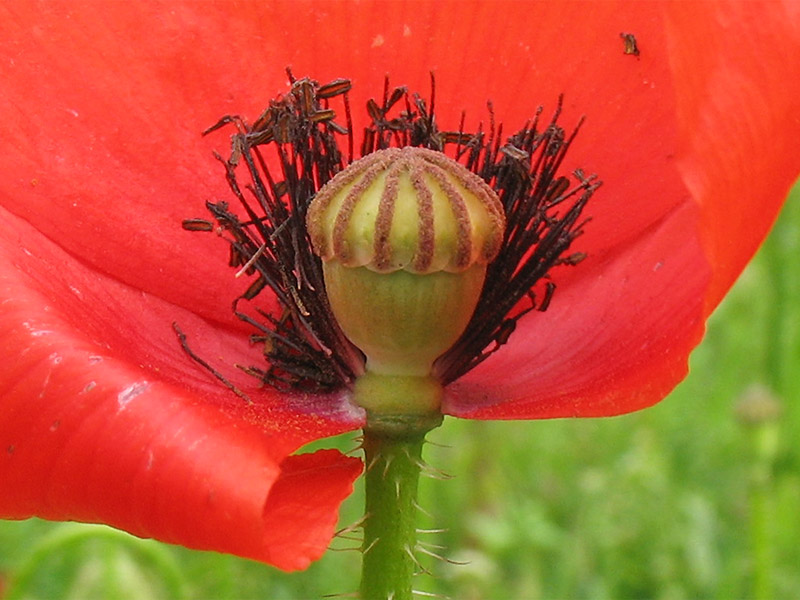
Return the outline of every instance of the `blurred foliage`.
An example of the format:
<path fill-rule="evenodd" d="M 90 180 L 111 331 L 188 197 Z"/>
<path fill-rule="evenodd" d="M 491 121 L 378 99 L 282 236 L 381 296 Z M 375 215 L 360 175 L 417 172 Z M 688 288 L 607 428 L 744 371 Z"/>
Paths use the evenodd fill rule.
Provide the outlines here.
<path fill-rule="evenodd" d="M 431 514 L 422 517 L 421 526 L 446 531 L 421 535 L 432 551 L 454 562 L 422 557 L 433 576 L 419 576 L 419 589 L 460 599 L 555 598 L 615 599 L 754 598 L 800 598 L 800 445 L 794 433 L 800 429 L 800 301 L 800 185 L 790 199 L 772 235 L 710 321 L 705 341 L 691 356 L 691 375 L 663 403 L 640 413 L 607 419 L 530 422 L 473 422 L 450 419 L 430 436 L 427 461 L 455 476 L 450 480 L 423 480 L 420 503 Z M 334 540 L 333 550 L 304 573 L 286 574 L 255 562 L 145 541 L 102 527 L 29 521 L 0 523 L 0 598 L 128 599 L 300 599 L 356 591 L 360 564 L 354 541 Z M 342 525 L 357 521 L 363 500 L 360 489 L 342 507 Z M 351 449 L 353 435 L 317 444 Z"/>

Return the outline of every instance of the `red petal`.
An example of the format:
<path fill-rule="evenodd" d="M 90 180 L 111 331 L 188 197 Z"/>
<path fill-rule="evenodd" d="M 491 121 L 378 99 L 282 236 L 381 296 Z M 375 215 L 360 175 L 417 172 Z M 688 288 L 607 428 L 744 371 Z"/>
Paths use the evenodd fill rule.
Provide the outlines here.
<path fill-rule="evenodd" d="M 558 291 L 547 313 L 535 313 L 514 332 L 507 346 L 473 372 L 449 386 L 447 412 L 461 417 L 495 419 L 615 415 L 643 408 L 663 398 L 687 373 L 686 357 L 702 336 L 704 294 L 711 274 L 698 241 L 688 234 L 697 229 L 697 208 L 688 205 L 669 214 L 637 240 L 615 252 L 593 258 L 584 269 L 589 272 Z M 491 384 L 483 383 L 491 376 Z"/>
<path fill-rule="evenodd" d="M 800 51 L 800 5 L 793 3 L 730 2 L 726 3 L 671 4 L 667 27 L 671 63 L 675 76 L 680 137 L 679 154 L 680 171 L 692 196 L 701 207 L 701 233 L 704 249 L 714 267 L 713 278 L 707 293 L 707 312 L 713 310 L 762 242 L 800 169 Z"/>
<path fill-rule="evenodd" d="M 11 214 L 1 211 L 6 233 L 0 240 L 0 296 L 4 301 L 0 324 L 0 394 L 3 400 L 0 415 L 0 514 L 16 519 L 36 515 L 50 519 L 108 523 L 140 535 L 202 549 L 213 549 L 267 561 L 285 569 L 303 568 L 325 551 L 334 530 L 339 503 L 352 491 L 352 482 L 361 472 L 361 462 L 332 451 L 286 458 L 309 441 L 358 427 L 361 419 L 336 398 L 286 399 L 273 392 L 248 390 L 257 401 L 250 405 L 229 393 L 183 355 L 170 323 L 176 319 L 189 330 L 199 329 L 197 316 L 87 269 Z M 212 339 L 196 338 L 199 353 L 234 360 L 247 357 L 247 338 L 219 332 Z M 293 514 L 292 526 L 275 527 Z"/>
<path fill-rule="evenodd" d="M 613 415 L 643 408 L 660 400 L 686 375 L 688 353 L 701 339 L 705 318 L 733 282 L 766 233 L 800 169 L 800 122 L 791 116 L 800 111 L 800 84 L 795 76 L 800 66 L 800 38 L 795 22 L 778 3 L 668 4 L 668 19 L 636 19 L 626 11 L 608 19 L 616 29 L 635 34 L 643 55 L 631 64 L 641 72 L 639 83 L 658 92 L 654 97 L 638 88 L 636 81 L 615 80 L 631 110 L 629 116 L 614 115 L 614 125 L 622 134 L 604 158 L 586 161 L 606 181 L 593 207 L 587 236 L 576 243 L 592 257 L 571 273 L 557 276 L 560 287 L 548 312 L 527 317 L 504 349 L 450 388 L 446 411 L 457 416 L 477 418 L 530 418 Z M 650 221 L 654 210 L 661 214 L 651 227 L 641 228 L 641 209 Z M 642 3 L 644 12 L 663 7 Z M 587 47 L 589 57 L 600 52 Z M 633 189 L 625 180 L 636 179 Z M 584 129 L 593 130 L 591 118 Z"/>
<path fill-rule="evenodd" d="M 543 102 L 552 110 L 560 93 L 566 93 L 565 124 L 586 113 L 590 121 L 574 152 L 574 163 L 596 171 L 612 184 L 620 205 L 654 186 L 666 185 L 669 193 L 654 194 L 631 210 L 606 209 L 611 214 L 624 214 L 624 221 L 605 219 L 591 229 L 595 239 L 611 244 L 655 222 L 679 200 L 680 184 L 660 165 L 626 165 L 626 157 L 637 157 L 675 145 L 674 111 L 666 61 L 654 49 L 667 43 L 650 8 L 600 3 L 576 7 L 501 3 L 504 27 L 497 29 L 498 5 L 487 3 L 362 3 L 354 4 L 252 4 L 234 12 L 227 4 L 170 4 L 162 11 L 156 5 L 122 4 L 107 12 L 80 6 L 68 11 L 61 5 L 6 5 L 3 17 L 14 37 L 3 46 L 1 109 L 6 118 L 0 122 L 0 135 L 15 153 L 0 165 L 0 188 L 5 206 L 102 272 L 206 316 L 225 322 L 228 308 L 216 298 L 230 296 L 230 273 L 221 261 L 208 261 L 208 252 L 223 253 L 222 247 L 176 227 L 182 218 L 203 214 L 203 200 L 229 197 L 219 165 L 211 158 L 211 148 L 226 149 L 225 135 L 202 140 L 198 133 L 226 112 L 256 115 L 271 97 L 286 86 L 283 65 L 291 64 L 297 74 L 311 74 L 321 80 L 345 76 L 355 79 L 354 114 L 364 120 L 363 100 L 380 94 L 387 71 L 393 81 L 427 93 L 431 68 L 437 72 L 437 110 L 442 128 L 456 128 L 463 108 L 472 126 L 487 118 L 486 99 L 492 99 L 499 119 L 516 128 Z M 652 49 L 639 60 L 623 54 L 619 33 L 622 28 L 635 28 Z"/>

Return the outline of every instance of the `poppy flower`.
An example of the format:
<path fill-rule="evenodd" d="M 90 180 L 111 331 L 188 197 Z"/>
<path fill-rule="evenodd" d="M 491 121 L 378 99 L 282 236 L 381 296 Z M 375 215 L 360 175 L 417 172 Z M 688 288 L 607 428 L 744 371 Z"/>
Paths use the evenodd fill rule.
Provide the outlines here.
<path fill-rule="evenodd" d="M 198 135 L 224 114 L 258 115 L 269 99 L 286 88 L 284 66 L 323 82 L 345 76 L 353 82 L 351 101 L 357 131 L 367 98 L 381 94 L 385 74 L 414 90 L 427 90 L 430 70 L 436 72 L 436 110 L 441 125 L 457 130 L 462 109 L 471 124 L 486 119 L 486 100 L 492 100 L 494 115 L 513 129 L 564 93 L 563 122 L 587 121 L 569 153 L 569 168 L 589 168 L 604 180 L 578 248 L 589 256 L 579 267 L 559 273 L 557 294 L 547 311 L 523 318 L 503 349 L 445 388 L 444 414 L 474 419 L 520 419 L 615 415 L 644 408 L 663 398 L 686 374 L 688 354 L 701 338 L 705 322 L 766 234 L 800 166 L 797 74 L 800 70 L 798 15 L 790 3 L 653 4 L 632 2 L 579 4 L 463 2 L 274 3 L 231 6 L 226 3 L 7 4 L 0 9 L 5 32 L 0 52 L 0 208 L 3 224 L 0 230 L 0 516 L 108 523 L 144 537 L 255 558 L 285 569 L 303 568 L 324 551 L 334 531 L 337 508 L 362 470 L 360 460 L 332 451 L 295 454 L 307 442 L 362 427 L 364 416 L 343 393 L 281 393 L 232 370 L 231 381 L 254 400 L 246 404 L 185 355 L 171 324 L 178 321 L 196 353 L 219 365 L 250 364 L 258 352 L 229 308 L 247 283 L 235 280 L 223 257 L 225 242 L 184 232 L 179 223 L 230 192 L 211 151 L 225 141 Z"/>

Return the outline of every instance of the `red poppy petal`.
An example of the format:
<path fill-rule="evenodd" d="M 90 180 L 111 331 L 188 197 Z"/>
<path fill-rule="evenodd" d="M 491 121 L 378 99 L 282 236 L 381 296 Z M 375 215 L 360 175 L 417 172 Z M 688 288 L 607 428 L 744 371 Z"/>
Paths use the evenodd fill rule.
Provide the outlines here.
<path fill-rule="evenodd" d="M 685 357 L 700 340 L 703 324 L 703 295 L 711 274 L 698 242 L 686 234 L 697 227 L 697 209 L 691 205 L 675 211 L 634 244 L 602 258 L 596 257 L 588 267 L 594 276 L 577 279 L 558 293 L 547 312 L 530 314 L 526 326 L 518 328 L 506 346 L 472 372 L 449 386 L 444 409 L 448 414 L 466 418 L 503 419 L 610 416 L 644 408 L 661 399 L 688 372 Z"/>
<path fill-rule="evenodd" d="M 0 478 L 3 482 L 0 515 L 13 518 L 38 517 L 108 523 L 139 535 L 202 549 L 213 549 L 267 561 L 286 569 L 303 568 L 325 550 L 335 527 L 337 509 L 361 471 L 361 462 L 332 451 L 286 458 L 305 442 L 359 427 L 361 417 L 335 398 L 287 399 L 274 392 L 248 389 L 255 402 L 249 405 L 215 383 L 184 354 L 169 326 L 173 319 L 195 329 L 197 319 L 185 311 L 102 276 L 74 260 L 18 218 L 1 211 L 6 233 L 0 239 L 0 293 L 3 309 L 0 319 L 0 396 Z M 243 358 L 247 353 L 247 341 L 220 331 L 214 340 L 196 339 L 198 352 L 208 357 Z M 274 526 L 292 511 L 296 522 L 284 531 Z"/>
<path fill-rule="evenodd" d="M 219 8 L 206 13 L 204 6 L 184 7 L 118 3 L 107 6 L 25 3 L 0 6 L 0 14 L 8 33 L 0 52 L 0 76 L 5 83 L 0 90 L 0 137 L 3 143 L 0 165 L 0 197 L 5 206 L 101 272 L 218 321 L 231 324 L 229 302 L 248 282 L 234 282 L 226 263 L 226 243 L 180 230 L 182 219 L 205 215 L 204 201 L 230 198 L 222 166 L 212 158 L 212 149 L 227 151 L 227 135 L 203 139 L 199 133 L 232 110 L 255 114 L 286 82 L 281 66 L 272 69 L 264 90 L 245 93 L 247 81 L 233 87 L 237 98 L 247 97 L 249 102 L 231 103 L 231 82 L 245 69 L 229 70 L 239 62 L 238 49 L 229 43 L 227 26 Z M 208 24 L 208 46 L 200 42 Z"/>
<path fill-rule="evenodd" d="M 654 48 L 666 45 L 653 9 L 605 3 L 578 5 L 463 3 L 360 3 L 249 4 L 233 12 L 228 4 L 120 4 L 103 12 L 82 4 L 65 10 L 64 5 L 8 5 L 1 8 L 14 36 L 2 47 L 0 109 L 8 117 L 0 123 L 0 133 L 10 155 L 0 163 L 0 188 L 5 206 L 96 268 L 134 286 L 225 323 L 228 308 L 215 299 L 230 296 L 230 276 L 221 260 L 208 260 L 223 253 L 222 245 L 179 230 L 180 219 L 202 214 L 204 199 L 229 198 L 220 167 L 211 157 L 212 147 L 224 151 L 227 142 L 224 134 L 201 140 L 198 132 L 229 111 L 255 116 L 275 93 L 285 88 L 283 65 L 324 80 L 342 76 L 354 78 L 353 114 L 363 124 L 365 98 L 380 95 L 387 72 L 395 83 L 428 93 L 430 69 L 436 72 L 438 91 L 436 105 L 441 127 L 457 129 L 461 111 L 466 109 L 470 126 L 487 119 L 486 101 L 492 99 L 498 119 L 509 128 L 519 127 L 543 102 L 551 112 L 560 93 L 566 94 L 564 125 L 571 127 L 583 113 L 590 120 L 574 151 L 574 163 L 601 173 L 608 182 L 618 173 L 617 201 L 622 204 L 660 184 L 661 163 L 631 170 L 626 163 L 645 152 L 671 146 L 672 110 L 666 60 L 652 50 L 639 60 L 622 54 L 621 28 L 633 28 Z M 673 194 L 658 194 L 631 210 L 607 209 L 625 219 L 597 223 L 590 233 L 596 243 L 609 245 L 652 224 L 677 202 Z M 497 12 L 504 14 L 502 29 L 497 27 Z M 624 154 L 635 140 L 637 152 Z"/>
<path fill-rule="evenodd" d="M 505 348 L 451 388 L 446 410 L 453 415 L 477 418 L 529 418 L 612 415 L 635 410 L 657 402 L 686 375 L 688 354 L 701 338 L 704 320 L 744 266 L 770 225 L 800 167 L 797 149 L 800 124 L 785 118 L 799 109 L 797 83 L 776 93 L 777 80 L 795 80 L 798 33 L 779 5 L 747 4 L 728 12 L 715 6 L 682 5 L 671 14 L 658 45 L 634 28 L 643 55 L 656 54 L 658 64 L 675 64 L 673 75 L 680 127 L 671 112 L 663 113 L 661 125 L 653 127 L 647 116 L 637 122 L 639 136 L 662 144 L 656 151 L 649 143 L 625 145 L 642 158 L 645 170 L 660 177 L 638 189 L 643 201 L 632 197 L 629 211 L 662 196 L 653 206 L 665 207 L 664 197 L 682 206 L 664 214 L 659 225 L 644 230 L 632 225 L 620 204 L 607 213 L 620 188 L 619 172 L 612 169 L 603 186 L 591 211 L 595 218 L 586 237 L 576 244 L 593 252 L 594 258 L 557 280 L 561 286 L 548 313 L 528 316 Z M 635 236 L 626 241 L 612 234 L 616 249 L 609 258 L 602 244 L 595 246 L 596 228 L 606 229 L 615 222 Z M 794 49 L 786 67 L 771 68 L 789 48 Z M 740 30 L 747 40 L 745 51 L 732 51 L 740 42 Z M 763 19 L 766 26 L 750 35 L 752 23 Z M 698 50 L 704 56 L 696 62 L 692 57 Z M 628 160 L 628 151 L 613 156 Z M 661 89 L 663 82 L 647 75 Z M 677 177 L 685 178 L 685 189 Z"/>
<path fill-rule="evenodd" d="M 680 136 L 679 166 L 686 185 L 702 209 L 702 235 L 704 249 L 714 267 L 714 275 L 707 294 L 707 313 L 717 305 L 762 241 L 800 170 L 800 71 L 800 5 L 792 2 L 779 3 L 730 2 L 726 3 L 671 4 L 667 24 L 670 59 L 675 76 Z"/>

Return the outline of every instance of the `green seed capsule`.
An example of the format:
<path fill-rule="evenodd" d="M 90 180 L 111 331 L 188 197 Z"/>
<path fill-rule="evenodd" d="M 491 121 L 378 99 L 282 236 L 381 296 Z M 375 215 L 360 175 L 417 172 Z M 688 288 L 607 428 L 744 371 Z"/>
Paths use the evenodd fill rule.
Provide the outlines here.
<path fill-rule="evenodd" d="M 421 148 L 406 147 L 377 151 L 350 165 L 321 189 L 309 207 L 307 223 L 314 250 L 322 258 L 326 288 L 331 307 L 344 333 L 367 355 L 366 373 L 356 384 L 356 401 L 376 412 L 436 412 L 442 389 L 431 375 L 433 362 L 458 339 L 472 316 L 482 288 L 487 264 L 495 257 L 501 245 L 505 224 L 502 206 L 494 191 L 479 177 L 441 153 Z M 403 400 L 395 392 L 377 393 L 384 380 L 389 388 L 407 390 L 402 396 L 414 396 L 417 389 L 424 398 Z"/>

